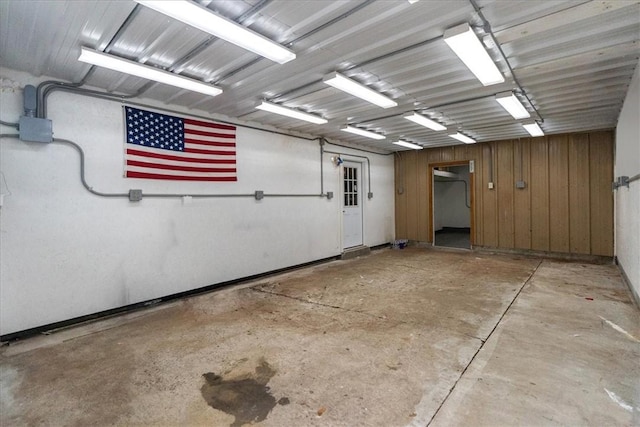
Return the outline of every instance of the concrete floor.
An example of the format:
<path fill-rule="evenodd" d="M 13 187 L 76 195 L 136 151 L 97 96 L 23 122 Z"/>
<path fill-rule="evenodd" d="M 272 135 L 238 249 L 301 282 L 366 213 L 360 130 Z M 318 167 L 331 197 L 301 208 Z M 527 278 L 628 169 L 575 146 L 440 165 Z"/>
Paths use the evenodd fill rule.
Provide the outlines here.
<path fill-rule="evenodd" d="M 469 249 L 471 248 L 470 237 L 470 228 L 452 228 L 446 227 L 435 232 L 435 246 L 442 247 Z"/>
<path fill-rule="evenodd" d="M 379 250 L 364 258 L 332 262 L 158 307 L 65 330 L 2 347 L 0 358 L 0 425 L 196 425 L 239 426 L 252 423 L 267 426 L 321 426 L 584 425 L 603 426 L 640 424 L 640 315 L 614 266 L 559 262 L 522 257 L 427 249 L 410 248 L 402 250 Z"/>

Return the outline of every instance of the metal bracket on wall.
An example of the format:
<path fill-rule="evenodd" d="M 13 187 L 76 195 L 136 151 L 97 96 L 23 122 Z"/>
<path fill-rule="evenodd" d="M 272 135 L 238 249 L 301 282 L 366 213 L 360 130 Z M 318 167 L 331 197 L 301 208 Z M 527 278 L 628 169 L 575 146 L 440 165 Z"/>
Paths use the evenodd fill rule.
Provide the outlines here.
<path fill-rule="evenodd" d="M 621 187 L 625 185 L 628 189 L 629 188 L 630 178 L 627 176 L 620 176 L 616 178 L 616 179 L 612 184 L 612 190 L 616 190 Z"/>

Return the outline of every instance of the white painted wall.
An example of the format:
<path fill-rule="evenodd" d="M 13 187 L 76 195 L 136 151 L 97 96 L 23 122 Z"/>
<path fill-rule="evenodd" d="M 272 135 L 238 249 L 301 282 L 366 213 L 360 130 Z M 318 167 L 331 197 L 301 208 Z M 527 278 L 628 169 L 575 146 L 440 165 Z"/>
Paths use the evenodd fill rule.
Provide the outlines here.
<path fill-rule="evenodd" d="M 84 315 L 341 254 L 340 170 L 331 163 L 329 153 L 324 156 L 325 191 L 334 191 L 335 198 L 266 198 L 260 201 L 250 198 L 196 199 L 185 205 L 180 198 L 164 199 L 147 198 L 135 203 L 125 198 L 109 199 L 89 194 L 79 181 L 79 155 L 68 145 L 29 143 L 3 137 L 0 144 L 0 192 L 5 193 L 0 213 L 0 334 L 7 334 Z M 86 151 L 86 175 L 89 185 L 102 192 L 127 192 L 132 188 L 140 188 L 146 193 L 253 193 L 256 189 L 269 193 L 320 193 L 320 155 L 318 142 L 241 127 L 237 131 L 238 183 L 209 183 L 149 181 L 123 178 L 123 109 L 119 103 L 57 92 L 50 97 L 49 118 L 53 120 L 54 137 L 74 140 Z M 364 244 L 371 246 L 388 243 L 394 239 L 393 157 L 366 153 L 371 161 L 373 199 L 364 201 Z M 2 120 L 15 122 L 22 113 L 22 92 L 9 88 L 38 83 L 36 78 L 2 68 L 3 89 L 0 104 Z M 331 150 L 362 156 L 359 151 L 329 146 Z M 1 133 L 15 133 L 15 129 L 2 126 Z"/>
<path fill-rule="evenodd" d="M 460 182 L 434 181 L 434 209 L 435 213 L 434 220 L 434 227 L 436 231 L 446 227 L 462 228 L 466 227 L 470 227 L 470 210 L 465 203 L 465 193 L 464 184 Z M 466 181 L 469 186 L 469 177 L 468 166 L 450 167 L 449 171 L 459 174 L 461 180 Z M 467 203 L 471 203 L 467 195 Z"/>
<path fill-rule="evenodd" d="M 637 294 L 640 296 L 640 181 L 635 181 L 630 184 L 629 188 L 623 187 L 617 190 L 615 196 L 615 208 L 616 212 L 615 225 L 616 256 Z M 640 62 L 630 84 L 624 104 L 619 117 L 616 134 L 615 176 L 633 176 L 640 173 Z"/>

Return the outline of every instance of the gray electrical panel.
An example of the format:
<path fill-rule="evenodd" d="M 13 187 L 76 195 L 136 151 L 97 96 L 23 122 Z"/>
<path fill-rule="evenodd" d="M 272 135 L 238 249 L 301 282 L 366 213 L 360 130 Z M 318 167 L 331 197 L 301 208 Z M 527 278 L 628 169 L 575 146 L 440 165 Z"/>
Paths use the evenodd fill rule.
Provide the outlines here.
<path fill-rule="evenodd" d="M 24 141 L 48 143 L 52 142 L 53 138 L 52 133 L 52 121 L 48 119 L 38 118 L 25 116 L 21 116 L 19 120 L 19 138 Z"/>

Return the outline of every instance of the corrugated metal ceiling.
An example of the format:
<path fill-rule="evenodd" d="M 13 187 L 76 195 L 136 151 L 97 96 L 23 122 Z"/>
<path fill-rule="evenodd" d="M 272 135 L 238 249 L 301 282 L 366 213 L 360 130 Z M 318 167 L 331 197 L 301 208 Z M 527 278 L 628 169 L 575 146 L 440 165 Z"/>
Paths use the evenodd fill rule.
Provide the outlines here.
<path fill-rule="evenodd" d="M 524 94 L 518 95 L 533 116 L 543 119 L 542 127 L 547 134 L 614 127 L 640 53 L 640 0 L 583 1 L 567 0 L 424 0 L 411 4 L 406 0 L 331 1 L 327 0 L 216 0 L 200 2 L 211 9 L 287 46 L 297 53 L 297 59 L 281 66 L 130 1 L 36 1 L 0 0 L 0 62 L 1 66 L 78 83 L 86 77 L 86 84 L 116 93 L 135 94 L 176 105 L 293 131 L 390 151 L 400 148 L 389 143 L 399 137 L 427 146 L 460 144 L 443 133 L 428 130 L 400 117 L 405 112 L 417 110 L 481 141 L 527 137 L 525 130 L 492 99 L 496 93 L 523 87 Z M 507 82 L 484 88 L 441 39 L 445 29 L 466 22 L 472 24 L 481 36 L 491 29 L 509 63 L 504 62 L 496 45 L 489 49 Z M 225 93 L 213 98 L 77 62 L 81 45 L 165 69 L 221 86 Z M 384 110 L 321 83 L 324 75 L 336 70 L 394 98 L 399 106 Z M 312 125 L 254 109 L 262 98 L 324 116 L 330 123 L 323 125 Z M 339 131 L 346 122 L 387 135 L 387 140 L 375 141 Z M 491 28 L 481 26 L 485 18 Z"/>

